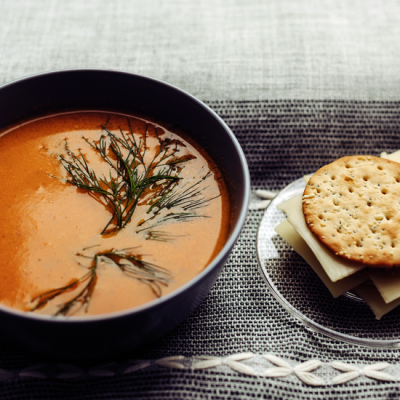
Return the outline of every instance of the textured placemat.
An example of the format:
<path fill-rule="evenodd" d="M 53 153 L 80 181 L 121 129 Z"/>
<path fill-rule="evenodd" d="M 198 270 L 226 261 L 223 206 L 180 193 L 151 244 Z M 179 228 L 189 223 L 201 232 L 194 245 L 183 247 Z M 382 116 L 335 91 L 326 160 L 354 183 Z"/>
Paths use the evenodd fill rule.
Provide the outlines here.
<path fill-rule="evenodd" d="M 399 396 L 400 389 L 395 381 L 400 379 L 400 369 L 397 363 L 400 350 L 374 350 L 341 343 L 307 330 L 300 322 L 289 316 L 268 291 L 258 269 L 255 251 L 255 237 L 263 211 L 250 211 L 243 231 L 226 266 L 207 298 L 190 318 L 172 332 L 148 348 L 101 365 L 93 364 L 64 363 L 60 360 L 47 360 L 0 342 L 0 399 L 18 398 L 119 399 L 132 398 L 175 399 L 179 398 L 202 399 L 263 398 L 282 399 L 330 398 L 334 399 L 394 397 Z M 400 102 L 288 101 L 222 101 L 208 103 L 229 125 L 239 140 L 247 157 L 254 189 L 261 188 L 277 191 L 293 180 L 338 157 L 354 153 L 366 153 L 377 155 L 382 151 L 393 151 L 400 148 Z M 343 363 L 332 365 L 332 360 Z"/>
<path fill-rule="evenodd" d="M 76 68 L 99 68 L 124 70 L 161 79 L 188 91 L 200 99 L 216 100 L 273 99 L 328 99 L 398 100 L 400 84 L 398 69 L 400 61 L 400 26 L 399 22 L 400 2 L 395 0 L 185 0 L 71 0 L 65 1 L 43 0 L 1 0 L 0 5 L 1 22 L 0 27 L 0 84 L 31 74 L 55 69 Z"/>

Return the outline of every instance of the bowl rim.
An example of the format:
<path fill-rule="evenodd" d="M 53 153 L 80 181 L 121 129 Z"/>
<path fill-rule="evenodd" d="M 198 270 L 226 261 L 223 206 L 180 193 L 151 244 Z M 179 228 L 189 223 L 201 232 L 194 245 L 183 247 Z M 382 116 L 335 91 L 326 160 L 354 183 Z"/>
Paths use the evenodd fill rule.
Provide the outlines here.
<path fill-rule="evenodd" d="M 243 204 L 239 212 L 238 218 L 235 225 L 223 247 L 210 263 L 197 275 L 173 291 L 161 297 L 138 306 L 118 311 L 102 314 L 86 316 L 57 316 L 38 314 L 25 312 L 0 304 L 0 312 L 38 321 L 51 322 L 66 324 L 84 324 L 122 318 L 132 314 L 139 314 L 173 300 L 199 281 L 203 280 L 210 272 L 220 264 L 225 256 L 230 252 L 239 236 L 244 225 L 248 210 L 250 195 L 250 175 L 246 159 L 243 151 L 237 139 L 231 130 L 221 117 L 207 105 L 186 91 L 165 81 L 148 76 L 115 69 L 75 68 L 77 69 L 67 69 L 51 70 L 37 73 L 22 77 L 0 85 L 0 91 L 6 88 L 23 82 L 42 77 L 54 75 L 59 75 L 84 72 L 100 73 L 132 76 L 138 79 L 143 79 L 165 87 L 186 97 L 215 118 L 229 136 L 236 150 L 240 160 L 240 165 L 244 179 L 244 183 Z"/>

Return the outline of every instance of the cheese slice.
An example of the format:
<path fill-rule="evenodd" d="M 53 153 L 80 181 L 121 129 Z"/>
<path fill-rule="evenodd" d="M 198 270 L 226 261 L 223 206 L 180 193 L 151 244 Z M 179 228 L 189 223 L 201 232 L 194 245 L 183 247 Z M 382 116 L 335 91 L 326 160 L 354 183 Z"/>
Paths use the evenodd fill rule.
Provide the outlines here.
<path fill-rule="evenodd" d="M 400 277 L 398 273 L 394 273 L 386 270 L 384 274 L 383 271 L 368 271 L 368 275 L 380 293 L 383 299 L 387 303 L 389 303 L 399 298 L 400 298 Z"/>
<path fill-rule="evenodd" d="M 305 241 L 317 258 L 332 282 L 335 282 L 363 269 L 364 266 L 352 261 L 337 256 L 332 252 L 320 243 L 310 230 L 306 224 L 302 208 L 302 193 L 292 198 L 277 206 L 277 209 L 285 212 L 290 223 Z"/>
<path fill-rule="evenodd" d="M 308 245 L 287 220 L 285 220 L 277 226 L 275 230 L 312 268 L 335 298 L 345 293 L 369 279 L 367 275 L 363 273 L 355 274 L 344 278 L 336 282 L 332 282 Z"/>
<path fill-rule="evenodd" d="M 395 308 L 400 305 L 400 299 L 395 300 L 389 303 L 385 302 L 377 289 L 373 285 L 367 284 L 363 284 L 353 289 L 352 288 L 352 292 L 364 300 L 374 313 L 377 320 L 380 320 L 382 316 L 386 314 Z"/>
<path fill-rule="evenodd" d="M 400 150 L 397 151 L 389 154 L 385 152 L 382 152 L 380 155 L 381 158 L 383 158 L 400 163 Z"/>
<path fill-rule="evenodd" d="M 362 271 L 362 272 L 348 276 L 336 282 L 332 282 L 311 250 L 303 239 L 291 225 L 288 220 L 285 220 L 274 229 L 313 269 L 317 274 L 331 293 L 335 298 L 351 290 L 355 294 L 364 300 L 371 309 L 375 316 L 378 320 L 393 309 L 400 305 L 400 298 L 389 303 L 386 302 L 378 289 L 371 284 L 363 283 L 368 279 L 368 275 Z M 396 293 L 400 293 L 400 279 L 398 279 L 399 288 Z M 386 287 L 384 283 L 381 289 L 385 290 Z"/>

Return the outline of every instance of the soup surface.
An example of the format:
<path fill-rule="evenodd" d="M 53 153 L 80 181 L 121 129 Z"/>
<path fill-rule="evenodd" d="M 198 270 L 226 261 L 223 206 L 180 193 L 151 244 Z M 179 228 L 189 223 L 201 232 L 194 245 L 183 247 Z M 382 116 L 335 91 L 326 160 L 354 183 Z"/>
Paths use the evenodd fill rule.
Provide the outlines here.
<path fill-rule="evenodd" d="M 56 115 L 28 122 L 0 133 L 0 206 L 0 303 L 20 310 L 53 315 L 92 315 L 118 311 L 145 303 L 172 291 L 191 279 L 203 269 L 223 246 L 229 230 L 229 202 L 224 180 L 212 160 L 191 140 L 160 125 L 138 118 L 100 112 L 77 112 Z"/>

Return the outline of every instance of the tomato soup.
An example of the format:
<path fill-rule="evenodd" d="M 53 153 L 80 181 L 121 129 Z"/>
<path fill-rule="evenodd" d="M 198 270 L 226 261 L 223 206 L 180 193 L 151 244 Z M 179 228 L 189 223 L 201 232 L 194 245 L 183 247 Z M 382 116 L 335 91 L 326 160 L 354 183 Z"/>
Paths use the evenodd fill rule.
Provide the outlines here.
<path fill-rule="evenodd" d="M 101 112 L 86 111 L 61 114 L 26 122 L 0 133 L 0 255 L 0 303 L 24 311 L 54 315 L 81 316 L 107 313 L 134 307 L 158 298 L 176 289 L 202 271 L 224 245 L 229 229 L 230 204 L 224 178 L 210 157 L 185 134 L 137 117 Z"/>

